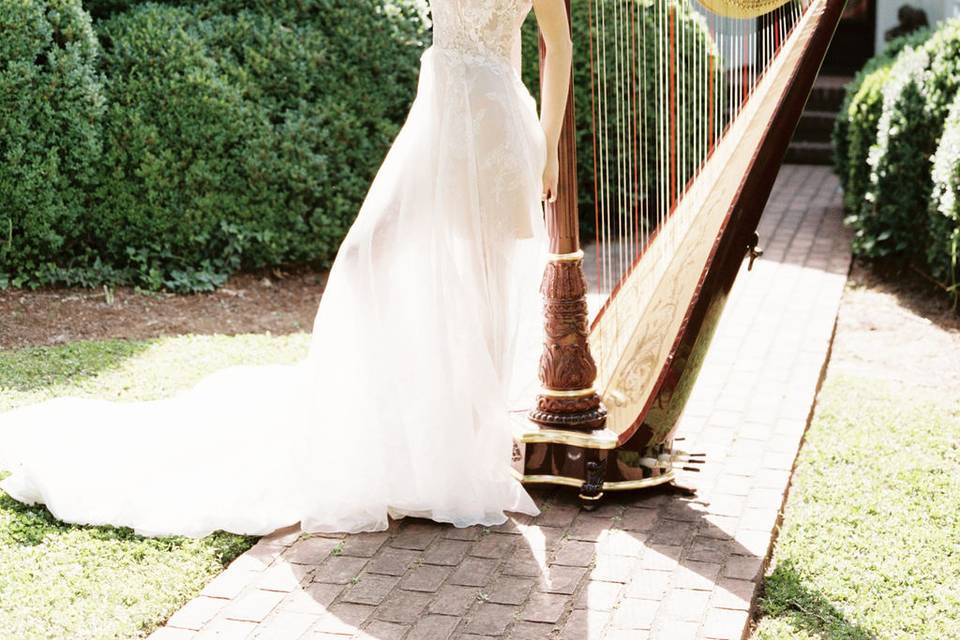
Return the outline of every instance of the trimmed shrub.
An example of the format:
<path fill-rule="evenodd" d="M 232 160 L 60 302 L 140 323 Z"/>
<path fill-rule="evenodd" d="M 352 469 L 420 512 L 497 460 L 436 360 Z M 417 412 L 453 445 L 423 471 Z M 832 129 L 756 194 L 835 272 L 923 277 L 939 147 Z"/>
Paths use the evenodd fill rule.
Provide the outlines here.
<path fill-rule="evenodd" d="M 932 276 L 945 285 L 955 302 L 960 301 L 960 93 L 958 93 L 951 106 L 938 147 L 933 160 L 932 178 L 933 186 L 929 214 L 930 240 L 926 250 L 927 267 Z"/>
<path fill-rule="evenodd" d="M 845 209 L 854 216 L 858 215 L 864 207 L 865 198 L 870 182 L 870 170 L 867 162 L 870 148 L 876 143 L 878 122 L 882 113 L 883 89 L 894 61 L 890 60 L 862 78 L 855 93 L 849 95 L 849 103 L 841 112 L 844 117 L 838 117 L 834 131 L 834 157 L 842 188 Z M 853 224 L 856 218 L 851 218 L 848 223 Z"/>
<path fill-rule="evenodd" d="M 102 81 L 96 70 L 98 47 L 89 19 L 78 0 L 0 0 L 0 179 L 0 287 L 22 285 L 58 278 L 60 257 L 73 253 L 82 241 L 80 222 L 85 213 L 84 192 L 92 181 L 101 151 L 100 126 L 104 108 Z"/>
<path fill-rule="evenodd" d="M 105 181 L 97 193 L 94 235 L 100 240 L 98 253 L 133 269 L 140 286 L 186 291 L 212 289 L 233 271 L 289 262 L 329 259 L 334 254 L 408 108 L 415 84 L 423 28 L 411 4 L 376 0 L 317 0 L 271 4 L 269 9 L 222 14 L 225 2 L 189 7 L 145 4 L 111 18 L 100 25 L 111 102 L 105 123 Z"/>
<path fill-rule="evenodd" d="M 927 213 L 932 185 L 930 175 L 930 160 L 937 147 L 949 107 L 960 86 L 960 19 L 946 23 L 917 49 L 906 48 L 897 59 L 883 88 L 882 112 L 877 127 L 877 141 L 869 151 L 870 185 L 860 214 L 849 218 L 856 231 L 854 249 L 858 254 L 873 257 L 903 254 L 909 257 L 922 256 L 927 242 Z"/>
<path fill-rule="evenodd" d="M 97 22 L 106 105 L 98 92 L 93 115 L 81 114 L 71 105 L 33 99 L 79 78 L 94 78 L 95 55 L 88 54 L 86 74 L 62 72 L 69 82 L 36 77 L 22 81 L 36 93 L 9 109 L 29 116 L 28 104 L 57 124 L 47 136 L 28 140 L 49 184 L 45 197 L 63 199 L 69 206 L 36 199 L 19 208 L 43 216 L 43 227 L 15 209 L 14 220 L 25 220 L 40 231 L 34 260 L 23 254 L 0 256 L 0 272 L 9 271 L 14 285 L 125 283 L 185 292 L 213 290 L 233 271 L 297 262 L 325 263 L 331 259 L 355 215 L 386 150 L 406 115 L 416 84 L 419 58 L 427 34 L 418 0 L 212 0 L 208 2 L 135 3 L 95 3 L 105 19 Z M 73 191 L 50 180 L 57 165 L 42 154 L 48 147 L 82 155 L 87 164 L 73 163 L 65 174 L 83 184 Z M 22 65 L 44 59 L 36 45 L 17 50 Z M 88 127 L 90 141 L 77 142 L 64 125 Z M 85 22 L 89 48 L 96 50 L 87 15 L 75 3 L 72 8 Z M 46 46 L 58 50 L 60 37 L 51 27 Z M 18 178 L 3 185 L 41 184 Z M 54 12 L 35 12 L 49 22 Z M 20 248 L 22 230 L 12 232 Z M 37 131 L 29 122 L 20 128 Z"/>
<path fill-rule="evenodd" d="M 358 209 L 384 153 L 407 114 L 416 83 L 419 57 L 427 38 L 423 0 L 89 0 L 84 4 L 93 15 L 100 48 L 78 3 L 0 0 L 11 7 L 0 19 L 6 37 L 0 48 L 12 49 L 4 19 L 24 34 L 63 18 L 64 11 L 33 10 L 20 16 L 21 7 L 69 7 L 70 16 L 86 29 L 45 37 L 48 49 L 84 36 L 83 70 L 70 75 L 70 82 L 86 81 L 91 88 L 85 94 L 64 93 L 44 114 L 79 132 L 52 140 L 31 124 L 36 150 L 60 149 L 56 176 L 44 165 L 43 180 L 4 179 L 4 188 L 43 187 L 53 206 L 35 199 L 29 207 L 44 223 L 32 223 L 24 205 L 1 214 L 8 216 L 6 235 L 16 240 L 0 246 L 0 274 L 16 285 L 130 283 L 149 289 L 212 290 L 234 270 L 305 261 L 322 263 L 331 258 Z M 590 65 L 577 65 L 577 134 L 583 149 L 591 149 Z M 580 153 L 581 199 L 586 226 L 593 227 L 592 154 Z M 47 57 L 23 45 L 11 58 L 40 67 L 25 85 L 42 97 Z M 577 59 L 588 60 L 588 2 L 574 0 Z M 536 28 L 533 19 L 525 28 L 525 80 L 537 92 Z M 692 14 L 679 9 L 678 26 L 686 41 L 710 47 L 707 32 Z M 50 84 L 65 92 L 70 83 L 59 80 Z M 63 96 L 76 97 L 79 107 L 70 107 Z M 3 108 L 20 114 L 20 103 Z M 654 29 L 652 9 L 645 28 Z"/>
<path fill-rule="evenodd" d="M 924 48 L 905 50 L 892 68 L 882 88 L 882 109 L 877 128 L 877 141 L 870 149 L 867 161 L 870 171 L 870 183 L 858 216 L 848 216 L 847 220 L 855 229 L 853 248 L 858 255 L 877 257 L 900 253 L 910 246 L 910 239 L 916 235 L 920 221 L 919 213 L 926 210 L 923 201 L 929 193 L 929 168 L 924 151 L 923 141 L 917 137 L 916 126 L 925 122 L 923 88 L 929 56 Z"/>
<path fill-rule="evenodd" d="M 870 59 L 846 86 L 844 99 L 837 116 L 832 134 L 834 167 L 845 193 L 845 203 L 848 195 L 857 208 L 862 201 L 869 178 L 866 161 L 869 148 L 876 140 L 876 126 L 880 116 L 882 103 L 881 89 L 890 69 L 901 51 L 908 47 L 915 48 L 930 38 L 931 30 L 924 28 L 913 33 L 899 37 L 887 43 L 882 52 Z"/>
<path fill-rule="evenodd" d="M 573 66 L 577 147 L 578 197 L 581 236 L 585 241 L 595 236 L 594 160 L 593 153 L 593 85 L 590 47 L 591 3 L 586 0 L 572 0 L 571 19 L 574 45 Z M 645 44 L 647 73 L 639 76 L 646 79 L 645 93 L 647 104 L 640 107 L 645 119 L 645 139 L 638 143 L 651 150 L 657 149 L 656 119 L 658 100 L 656 87 L 657 39 L 661 39 L 660 46 L 666 46 L 662 40 L 666 35 L 657 20 L 656 4 L 648 0 L 642 0 L 638 5 L 645 33 L 636 37 Z M 692 96 L 695 82 L 705 82 L 689 70 L 693 68 L 690 58 L 703 59 L 703 50 L 715 50 L 709 31 L 698 14 L 682 3 L 674 4 L 677 19 L 676 41 L 685 43 L 680 62 L 688 71 L 679 77 L 678 95 Z M 523 28 L 523 79 L 535 97 L 539 97 L 539 35 L 535 19 L 531 14 Z M 699 128 L 689 125 L 683 128 L 688 140 L 678 140 L 678 148 L 693 149 L 693 140 L 704 136 L 705 122 Z M 612 53 L 607 60 L 608 93 L 613 101 L 615 93 L 613 82 L 619 76 Z M 616 21 L 606 21 L 607 32 L 604 37 L 611 43 L 622 40 L 624 35 L 615 36 Z M 656 197 L 654 177 L 648 174 L 645 184 L 650 185 L 646 195 L 652 202 Z M 608 136 L 608 152 L 616 158 L 616 136 Z M 692 100 L 687 104 L 688 112 L 687 123 L 695 122 Z M 691 156 L 687 158 L 687 174 L 699 160 Z M 717 71 L 714 84 L 719 88 L 721 74 Z M 639 51 L 635 55 L 641 60 L 645 52 Z M 716 69 L 723 68 L 718 60 Z M 647 168 L 653 171 L 652 161 Z"/>

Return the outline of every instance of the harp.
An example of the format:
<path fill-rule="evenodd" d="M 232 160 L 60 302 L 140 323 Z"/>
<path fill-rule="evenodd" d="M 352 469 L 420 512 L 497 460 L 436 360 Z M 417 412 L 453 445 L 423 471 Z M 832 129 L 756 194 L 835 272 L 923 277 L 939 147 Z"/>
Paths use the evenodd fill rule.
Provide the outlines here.
<path fill-rule="evenodd" d="M 545 327 L 540 369 L 541 390 L 530 413 L 517 414 L 513 469 L 523 483 L 549 483 L 576 487 L 585 506 L 594 505 L 606 491 L 643 488 L 673 481 L 677 466 L 689 468 L 701 459 L 673 448 L 677 426 L 728 294 L 745 258 L 752 264 L 758 254 L 756 228 L 788 144 L 838 22 L 844 0 L 574 0 L 575 13 L 566 1 L 578 51 L 586 44 L 590 60 L 575 59 L 577 65 L 590 64 L 589 86 L 572 86 L 560 146 L 560 194 L 546 212 L 550 254 L 541 289 Z M 596 236 L 588 279 L 584 273 L 584 250 L 580 248 L 578 208 L 591 209 Z M 574 93 L 588 92 L 593 135 L 578 140 L 574 120 Z M 584 26 L 573 22 L 586 16 L 586 43 L 576 41 Z"/>

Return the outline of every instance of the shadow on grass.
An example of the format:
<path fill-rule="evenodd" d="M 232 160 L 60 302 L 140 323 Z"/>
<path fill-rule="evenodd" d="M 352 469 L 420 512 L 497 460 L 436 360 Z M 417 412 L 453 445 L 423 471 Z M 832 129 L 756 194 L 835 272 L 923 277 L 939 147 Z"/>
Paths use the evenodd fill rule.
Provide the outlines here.
<path fill-rule="evenodd" d="M 804 632 L 811 637 L 827 640 L 875 640 L 877 635 L 852 622 L 822 594 L 809 588 L 808 583 L 792 561 L 786 561 L 778 564 L 770 575 L 766 577 L 758 606 L 758 619 L 773 618 L 787 624 L 793 629 Z"/>
<path fill-rule="evenodd" d="M 57 521 L 45 507 L 21 505 L 0 490 L 0 591 L 5 595 L 0 611 L 0 638 L 71 638 L 89 635 L 90 624 L 96 623 L 97 637 L 144 637 L 200 590 L 212 576 L 253 545 L 254 538 L 219 532 L 202 539 L 180 537 L 142 538 L 129 529 L 105 526 L 74 526 Z"/>
<path fill-rule="evenodd" d="M 217 532 L 201 540 L 177 536 L 146 538 L 137 534 L 131 528 L 106 526 L 83 526 L 67 524 L 54 517 L 44 505 L 29 506 L 15 500 L 0 490 L 0 546 L 34 546 L 45 543 L 53 543 L 55 538 L 80 531 L 87 539 L 107 543 L 129 543 L 135 546 L 148 546 L 157 550 L 171 552 L 186 546 L 204 545 L 210 549 L 214 557 L 224 566 L 242 553 L 256 542 L 256 537 Z M 0 480 L 4 479 L 9 473 L 0 471 Z"/>
<path fill-rule="evenodd" d="M 67 383 L 76 383 L 120 366 L 127 360 L 149 349 L 150 343 L 145 341 L 110 340 L 91 342 L 77 342 L 55 347 L 33 347 L 14 351 L 0 352 L 0 393 L 4 389 L 23 392 L 39 390 Z"/>

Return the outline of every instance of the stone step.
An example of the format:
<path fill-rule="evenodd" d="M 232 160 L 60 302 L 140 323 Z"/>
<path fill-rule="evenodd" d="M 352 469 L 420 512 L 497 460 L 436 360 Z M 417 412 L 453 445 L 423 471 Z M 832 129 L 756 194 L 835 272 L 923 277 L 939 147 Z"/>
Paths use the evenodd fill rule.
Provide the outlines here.
<path fill-rule="evenodd" d="M 794 140 L 804 142 L 817 142 L 830 143 L 832 131 L 838 113 L 831 111 L 823 111 L 806 109 L 803 113 L 798 123 L 797 128 L 794 134 Z"/>
<path fill-rule="evenodd" d="M 828 165 L 832 164 L 832 145 L 828 142 L 807 142 L 793 140 L 789 146 L 784 161 L 786 163 L 794 164 L 817 165 Z"/>
<path fill-rule="evenodd" d="M 853 79 L 845 76 L 819 76 L 815 82 L 806 105 L 806 109 L 821 111 L 829 111 L 838 112 L 844 98 L 846 85 Z"/>

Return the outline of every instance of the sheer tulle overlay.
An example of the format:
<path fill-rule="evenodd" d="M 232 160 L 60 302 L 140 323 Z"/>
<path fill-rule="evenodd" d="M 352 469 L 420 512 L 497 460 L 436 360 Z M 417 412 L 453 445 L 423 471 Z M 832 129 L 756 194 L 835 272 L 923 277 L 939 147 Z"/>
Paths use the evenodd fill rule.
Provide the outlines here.
<path fill-rule="evenodd" d="M 56 517 L 72 523 L 126 525 L 145 535 L 204 535 L 217 530 L 259 535 L 299 522 L 306 531 L 357 531 L 385 529 L 389 516 L 415 515 L 460 525 L 503 523 L 506 511 L 536 513 L 536 506 L 510 472 L 511 434 L 508 410 L 512 390 L 529 389 L 535 373 L 539 283 L 544 257 L 542 210 L 539 199 L 545 144 L 532 98 L 518 77 L 519 25 L 530 8 L 529 0 L 433 0 L 434 44 L 423 53 L 417 97 L 336 258 L 317 313 L 309 355 L 296 365 L 232 367 L 210 375 L 194 388 L 167 399 L 136 404 L 66 397 L 0 414 L 0 468 L 12 472 L 0 487 L 25 503 L 44 503 Z"/>

